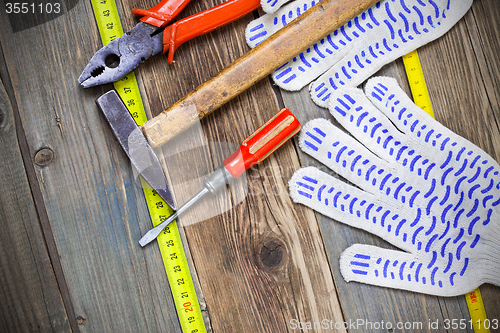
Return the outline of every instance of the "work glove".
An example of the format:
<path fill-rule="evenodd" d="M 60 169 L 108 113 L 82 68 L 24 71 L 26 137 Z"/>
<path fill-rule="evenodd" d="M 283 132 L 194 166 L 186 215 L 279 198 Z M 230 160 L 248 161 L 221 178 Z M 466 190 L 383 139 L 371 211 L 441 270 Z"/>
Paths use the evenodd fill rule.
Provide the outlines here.
<path fill-rule="evenodd" d="M 330 114 L 353 136 L 348 135 L 325 119 L 313 119 L 303 127 L 299 140 L 301 149 L 353 184 L 352 186 L 313 167 L 302 168 L 293 175 L 289 183 L 290 194 L 294 201 L 305 205 L 333 219 L 377 235 L 403 251 L 391 250 L 370 245 L 354 244 L 343 252 L 340 259 L 340 270 L 345 280 L 413 291 L 442 296 L 452 296 L 467 293 L 485 282 L 500 286 L 500 165 L 479 148 L 441 125 L 411 101 L 392 78 L 379 77 L 368 80 L 364 94 L 361 89 L 345 87 L 333 92 L 329 105 Z"/>
<path fill-rule="evenodd" d="M 276 84 L 285 90 L 296 91 L 315 80 L 309 87 L 313 101 L 320 106 L 327 108 L 328 99 L 334 90 L 346 85 L 354 87 L 359 85 L 385 65 L 402 56 L 439 37 L 449 30 L 470 8 L 472 0 L 387 0 L 379 2 L 367 11 L 356 17 L 340 28 L 324 38 L 274 72 L 273 77 Z M 273 14 L 267 14 L 251 22 L 246 28 L 246 38 L 249 46 L 254 47 L 318 2 L 318 0 L 297 0 L 283 7 Z M 274 8 L 282 4 L 273 0 L 266 1 L 262 5 L 264 9 L 270 6 Z"/>

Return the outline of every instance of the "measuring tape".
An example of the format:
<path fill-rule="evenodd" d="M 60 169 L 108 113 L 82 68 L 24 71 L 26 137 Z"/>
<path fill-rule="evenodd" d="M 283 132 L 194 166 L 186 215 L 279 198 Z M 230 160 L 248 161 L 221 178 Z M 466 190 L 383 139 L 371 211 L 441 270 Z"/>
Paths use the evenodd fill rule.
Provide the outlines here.
<path fill-rule="evenodd" d="M 157 239 L 182 330 L 185 333 L 206 333 L 206 330 L 197 296 L 177 225 L 175 220 L 159 235 Z M 103 44 L 105 45 L 122 35 L 123 31 L 114 0 L 91 0 L 93 9 Z M 114 83 L 114 87 L 136 122 L 140 126 L 146 122 L 147 118 L 134 71 L 130 73 Z M 173 211 L 147 182 L 141 177 L 142 186 L 153 225 L 156 226 L 171 215 Z"/>
<path fill-rule="evenodd" d="M 174 221 L 167 226 L 157 238 L 172 293 L 182 329 L 186 333 L 206 333 L 206 329 L 204 323 L 196 293 L 185 254 L 177 223 Z M 141 178 L 141 180 L 147 203 L 154 226 L 158 225 L 172 214 L 172 210 L 148 183 Z"/>
<path fill-rule="evenodd" d="M 419 58 L 416 50 L 415 50 L 403 56 L 403 60 L 405 67 L 406 72 L 413 98 L 415 104 L 421 108 L 434 118 L 435 118 L 432 107 L 423 72 Z"/>
<path fill-rule="evenodd" d="M 490 331 L 489 327 L 490 323 L 487 319 L 485 310 L 481 295 L 479 288 L 465 295 L 473 326 L 476 333 L 489 333 Z"/>
<path fill-rule="evenodd" d="M 421 108 L 435 119 L 423 72 L 417 51 L 415 50 L 402 57 L 413 98 L 415 104 Z M 465 295 L 471 319 L 470 323 L 473 326 L 476 333 L 489 333 L 490 329 L 485 327 L 487 320 L 486 314 L 479 287 L 473 291 Z"/>

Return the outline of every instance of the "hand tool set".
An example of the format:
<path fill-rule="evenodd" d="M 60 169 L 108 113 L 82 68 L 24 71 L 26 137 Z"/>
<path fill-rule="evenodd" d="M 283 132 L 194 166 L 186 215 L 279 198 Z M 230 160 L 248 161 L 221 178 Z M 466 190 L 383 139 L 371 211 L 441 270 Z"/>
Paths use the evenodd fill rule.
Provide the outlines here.
<path fill-rule="evenodd" d="M 294 24 L 290 24 L 230 65 L 215 77 L 206 82 L 159 115 L 145 123 L 137 130 L 134 121 L 126 123 L 118 124 L 127 117 L 122 116 L 125 112 L 118 102 L 119 98 L 103 98 L 99 104 L 103 109 L 110 110 L 117 108 L 121 109 L 108 119 L 116 119 L 112 126 L 121 144 L 141 175 L 148 181 L 153 188 L 159 190 L 166 201 L 173 205 L 168 184 L 158 172 L 162 169 L 149 146 L 155 147 L 160 146 L 252 85 L 267 75 L 284 62 L 306 48 L 314 41 L 320 38 L 329 32 L 339 27 L 355 15 L 360 13 L 368 8 L 377 1 L 371 0 L 358 0 L 347 3 L 342 1 L 323 0 L 320 6 L 313 7 L 298 18 Z M 117 50 L 115 45 L 114 51 L 108 51 L 107 47 L 115 42 L 120 43 L 118 38 L 96 53 L 98 64 L 103 67 L 102 62 L 112 53 Z M 167 12 L 167 2 L 151 11 L 165 11 L 163 17 L 175 15 L 183 8 L 181 2 L 175 2 L 175 10 Z M 297 40 L 290 43 L 290 39 L 302 30 L 310 32 L 309 38 Z M 95 72 L 94 57 L 81 76 L 88 78 L 92 76 L 89 72 Z M 140 132 L 144 134 L 149 144 L 141 139 Z M 130 146 L 136 140 L 142 143 Z M 144 158 L 148 158 L 146 162 L 140 161 Z M 116 69 L 122 64 L 121 59 Z M 147 18 L 147 22 L 155 22 Z M 132 44 L 127 49 L 134 48 Z M 126 71 L 131 67 L 124 67 Z"/>
<path fill-rule="evenodd" d="M 176 213 L 148 232 L 140 241 L 140 245 L 144 246 L 156 238 L 164 228 L 198 200 L 208 193 L 214 194 L 231 182 L 231 180 L 239 177 L 248 169 L 254 165 L 261 162 L 300 130 L 300 123 L 289 110 L 283 109 L 243 141 L 238 150 L 233 154 L 224 160 L 223 166 L 219 168 L 206 179 L 203 189 L 191 199 L 178 209 Z M 161 195 L 171 199 L 166 193 L 169 192 L 167 182 L 159 161 L 149 144 L 116 92 L 112 90 L 101 96 L 96 102 L 108 121 L 124 150 L 145 180 Z"/>
<path fill-rule="evenodd" d="M 147 10 L 135 9 L 131 12 L 138 15 L 143 15 L 140 22 L 133 28 L 96 52 L 78 79 L 83 87 L 90 87 L 115 81 L 121 78 L 151 57 L 162 51 L 164 53 L 168 52 L 168 64 L 172 63 L 175 50 L 183 43 L 193 38 L 206 33 L 240 18 L 259 7 L 261 0 L 230 0 L 220 5 L 178 21 L 173 24 L 165 26 L 183 10 L 190 0 L 164 0 L 155 6 Z"/>
<path fill-rule="evenodd" d="M 360 187 L 374 186 L 386 192 L 380 194 L 351 187 L 312 168 L 300 169 L 290 182 L 290 194 L 295 201 L 310 206 L 323 214 L 360 228 L 365 227 L 363 218 L 373 220 L 366 228 L 408 252 L 384 251 L 357 244 L 348 249 L 341 260 L 341 269 L 345 279 L 445 296 L 464 293 L 478 286 L 468 276 L 478 262 L 473 259 L 474 247 L 481 248 L 488 234 L 473 231 L 479 219 L 484 217 L 483 226 L 488 225 L 500 202 L 497 194 L 481 198 L 485 210 L 466 206 L 474 202 L 472 193 L 479 187 L 485 193 L 500 185 L 479 183 L 467 189 L 470 202 L 464 204 L 469 210 L 466 217 L 473 219 L 468 227 L 459 228 L 461 210 L 446 228 L 446 215 L 455 204 L 457 211 L 463 199 L 439 211 L 424 236 L 419 234 L 426 219 L 430 221 L 436 212 L 430 208 L 439 197 L 441 207 L 449 198 L 452 187 L 458 195 L 462 181 L 451 183 L 434 197 L 435 180 L 424 200 L 420 198 L 429 175 L 438 177 L 444 185 L 451 157 L 442 160 L 438 151 L 433 157 L 437 163 L 422 158 L 420 170 L 427 170 L 423 183 L 410 186 L 406 171 L 398 171 L 383 163 L 390 157 L 380 159 L 375 155 L 385 155 L 387 147 L 392 146 L 391 158 L 398 148 L 396 163 L 405 167 L 416 161 L 412 147 L 400 146 L 405 138 L 387 144 L 400 133 L 380 135 L 377 144 L 364 140 L 360 125 L 364 125 L 364 133 L 375 133 L 379 127 L 390 127 L 388 122 L 378 125 L 376 120 L 384 113 L 404 134 L 425 133 L 429 137 L 440 131 L 432 143 L 439 141 L 442 152 L 449 140 L 451 146 L 462 145 L 474 155 L 477 148 L 422 116 L 414 105 L 409 104 L 392 81 L 378 78 L 367 89 L 367 96 L 352 88 L 358 85 L 387 63 L 439 37 L 451 28 L 470 7 L 472 0 L 452 4 L 439 0 L 410 5 L 408 1 L 340 0 L 322 0 L 319 4 L 309 0 L 298 0 L 277 10 L 285 1 L 276 1 L 264 7 L 270 12 L 247 26 L 247 42 L 253 49 L 157 116 L 138 127 L 114 90 L 101 96 L 97 102 L 122 146 L 141 175 L 171 207 L 175 208 L 166 178 L 152 147 L 160 146 L 252 85 L 277 69 L 273 78 L 282 89 L 297 90 L 312 82 L 311 93 L 313 100 L 320 106 L 329 107 L 332 114 L 361 144 L 342 133 L 326 121 L 316 120 L 308 124 L 299 141 L 302 149 Z M 168 25 L 184 8 L 190 0 L 165 0 L 148 10 L 133 9 L 133 14 L 142 15 L 141 22 L 123 36 L 106 45 L 95 54 L 79 78 L 80 85 L 87 87 L 116 81 L 159 52 L 168 53 L 168 64 L 172 63 L 175 50 L 184 42 L 244 16 L 260 6 L 260 0 L 234 0 Z M 139 245 L 144 246 L 156 238 L 165 227 L 207 193 L 215 194 L 253 165 L 262 161 L 300 130 L 300 122 L 285 108 L 248 137 L 233 154 L 204 182 L 204 188 L 169 217 L 145 234 Z M 413 111 L 406 117 L 418 119 L 410 126 L 410 119 L 395 118 L 376 100 L 394 103 L 393 109 L 403 100 L 405 107 L 399 112 Z M 416 217 L 408 207 L 392 213 L 389 208 L 400 204 L 414 206 L 426 206 L 426 218 L 418 207 Z M 490 167 L 484 175 L 487 183 L 489 172 L 498 174 L 498 164 L 485 156 L 482 164 Z M 401 201 L 384 208 L 385 196 Z M 462 153 L 450 148 L 449 155 L 459 160 Z M 397 188 L 383 188 L 390 178 Z M 498 284 L 498 280 L 487 274 L 490 283 Z M 466 171 L 466 176 L 474 180 L 478 176 Z M 442 166 L 439 171 L 431 170 L 437 164 Z M 416 259 L 412 254 L 426 251 Z M 370 182 L 357 181 L 356 175 Z M 384 139 L 383 149 L 376 146 Z M 426 91 L 418 97 L 428 98 Z M 390 217 L 395 221 L 392 225 L 386 219 Z M 444 225 L 436 225 L 439 217 Z M 451 253 L 444 250 L 449 245 Z M 340 158 L 345 151 L 348 156 Z"/>

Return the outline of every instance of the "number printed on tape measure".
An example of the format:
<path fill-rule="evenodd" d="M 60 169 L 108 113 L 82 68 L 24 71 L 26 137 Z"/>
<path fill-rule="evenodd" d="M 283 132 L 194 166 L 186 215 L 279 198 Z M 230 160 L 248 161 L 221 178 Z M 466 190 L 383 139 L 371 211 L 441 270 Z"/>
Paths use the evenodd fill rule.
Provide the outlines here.
<path fill-rule="evenodd" d="M 471 328 L 473 328 L 476 333 L 489 333 L 490 329 L 497 329 L 499 324 L 498 319 L 492 319 L 491 321 L 487 319 L 481 294 L 479 288 L 478 288 L 466 294 L 465 296 L 471 318 Z"/>
<path fill-rule="evenodd" d="M 204 322 L 185 254 L 175 220 L 159 235 L 157 239 L 181 326 L 184 333 L 206 333 Z M 123 31 L 114 0 L 91 0 L 95 16 L 103 44 L 105 45 L 122 35 Z M 138 125 L 142 125 L 147 121 L 147 117 L 134 72 L 131 72 L 124 77 L 114 83 L 114 87 Z M 173 213 L 171 209 L 147 183 L 141 178 L 141 182 L 153 225 L 156 226 Z"/>
<path fill-rule="evenodd" d="M 175 304 L 183 332 L 192 333 L 202 333 L 206 332 L 201 311 L 187 261 L 182 247 L 182 243 L 176 221 L 174 221 L 163 229 L 162 233 L 158 236 L 157 240 L 164 263 Z M 145 188 L 145 193 L 146 199 L 154 226 L 158 225 L 171 215 L 173 212 L 144 180 L 142 180 Z"/>

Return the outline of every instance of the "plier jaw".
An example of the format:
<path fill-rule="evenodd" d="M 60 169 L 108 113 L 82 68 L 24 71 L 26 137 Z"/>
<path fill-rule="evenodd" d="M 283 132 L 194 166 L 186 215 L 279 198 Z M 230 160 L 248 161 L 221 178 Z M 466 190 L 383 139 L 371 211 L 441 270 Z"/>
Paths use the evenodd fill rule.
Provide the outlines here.
<path fill-rule="evenodd" d="M 136 26 L 121 37 L 114 40 L 96 52 L 78 79 L 79 83 L 85 88 L 103 84 L 115 81 L 121 78 L 152 56 L 163 50 L 163 30 L 143 22 L 139 22 Z"/>
<path fill-rule="evenodd" d="M 147 10 L 135 9 L 131 12 L 138 15 L 144 15 L 139 23 L 130 31 L 105 46 L 94 55 L 78 80 L 81 85 L 86 88 L 115 81 L 121 78 L 152 56 L 162 51 L 168 54 L 167 64 L 172 64 L 175 50 L 183 43 L 195 37 L 209 32 L 228 23 L 232 22 L 244 16 L 260 6 L 260 0 L 229 0 L 215 7 L 185 18 L 167 26 L 170 21 L 183 9 L 190 0 L 162 0 L 159 4 Z"/>

